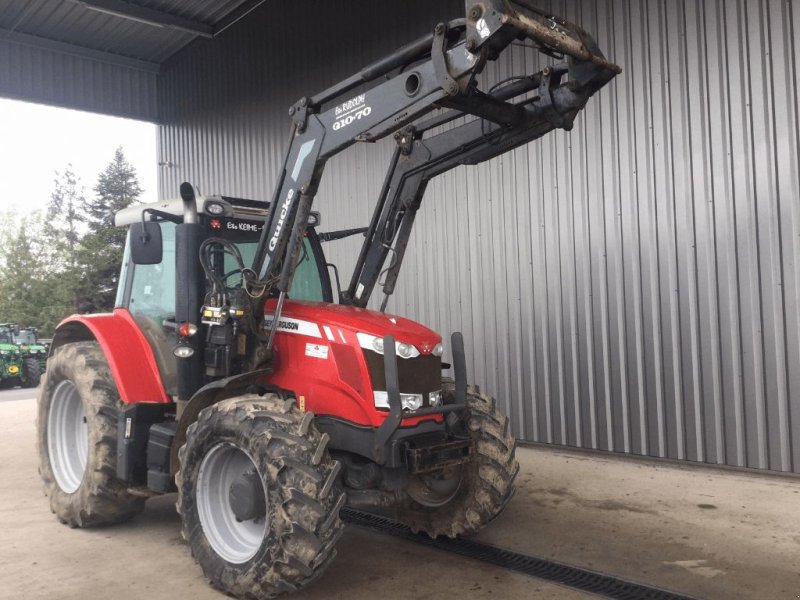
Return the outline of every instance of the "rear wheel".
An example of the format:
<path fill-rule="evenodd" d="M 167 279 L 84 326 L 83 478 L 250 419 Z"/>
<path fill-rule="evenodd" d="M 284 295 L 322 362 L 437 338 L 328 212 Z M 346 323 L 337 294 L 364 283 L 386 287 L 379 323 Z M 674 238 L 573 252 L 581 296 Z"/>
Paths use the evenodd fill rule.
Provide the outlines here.
<path fill-rule="evenodd" d="M 408 498 L 398 506 L 397 516 L 415 532 L 424 532 L 432 537 L 468 535 L 478 531 L 500 514 L 514 493 L 514 481 L 519 469 L 515 456 L 515 440 L 510 433 L 508 419 L 497 410 L 495 399 L 480 392 L 476 385 L 467 388 L 467 411 L 463 419 L 458 422 L 455 413 L 448 416 L 456 433 L 468 436 L 471 441 L 472 459 L 467 463 L 437 472 L 411 476 L 406 490 Z M 454 384 L 447 380 L 443 384 L 443 391 L 446 401 L 454 397 Z"/>
<path fill-rule="evenodd" d="M 23 362 L 23 386 L 29 388 L 36 387 L 39 385 L 41 377 L 41 371 L 39 361 L 35 358 L 29 357 L 31 358 L 25 358 Z"/>
<path fill-rule="evenodd" d="M 178 510 L 183 520 L 183 534 L 205 575 L 216 588 L 239 598 L 268 598 L 298 589 L 314 581 L 335 557 L 335 545 L 342 531 L 339 513 L 345 499 L 338 480 L 340 464 L 330 458 L 326 449 L 328 436 L 320 434 L 313 423 L 313 416 L 296 408 L 293 399 L 284 399 L 274 393 L 261 396 L 251 394 L 222 401 L 202 411 L 187 433 L 187 441 L 180 451 Z"/>
<path fill-rule="evenodd" d="M 128 519 L 142 509 L 145 499 L 128 494 L 126 483 L 116 479 L 117 421 L 121 403 L 106 360 L 98 344 L 93 342 L 76 342 L 61 346 L 54 353 L 39 393 L 37 423 L 37 443 L 39 458 L 39 470 L 52 510 L 61 521 L 73 527 L 85 527 L 118 522 Z"/>

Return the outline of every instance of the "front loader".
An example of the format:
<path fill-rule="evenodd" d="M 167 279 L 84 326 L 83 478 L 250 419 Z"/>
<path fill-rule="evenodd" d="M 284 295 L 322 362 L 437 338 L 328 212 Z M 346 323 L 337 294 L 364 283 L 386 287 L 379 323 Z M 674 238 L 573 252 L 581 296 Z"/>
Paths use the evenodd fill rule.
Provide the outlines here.
<path fill-rule="evenodd" d="M 519 2 L 465 0 L 465 18 L 435 25 L 434 30 L 321 93 L 301 99 L 289 109 L 293 132 L 271 202 L 198 195 L 188 182 L 181 185 L 180 198 L 126 209 L 116 215 L 116 224 L 130 227 L 114 313 L 72 316 L 57 327 L 39 398 L 38 439 L 41 473 L 52 509 L 63 523 L 81 527 L 118 522 L 134 516 L 150 496 L 177 491 L 183 534 L 207 578 L 219 589 L 239 598 L 266 598 L 301 588 L 319 577 L 335 556 L 343 506 L 387 513 L 431 537 L 470 535 L 494 520 L 512 497 L 518 468 L 509 423 L 492 397 L 469 385 L 463 337 L 456 332 L 447 340 L 421 324 L 385 312 L 428 181 L 447 170 L 488 160 L 556 129 L 569 129 L 590 97 L 620 72 L 580 27 Z M 393 134 L 396 147 L 370 223 L 365 228 L 320 234 L 321 216 L 311 210 L 327 159 L 356 143 L 374 142 Z M 480 74 L 513 44 L 532 45 L 554 59 L 538 73 L 520 73 L 482 90 Z M 334 287 L 322 246 L 352 234 L 365 236 L 348 288 L 342 290 L 337 270 Z M 377 284 L 384 293 L 378 312 L 366 308 Z M 441 361 L 446 345 L 452 362 Z"/>

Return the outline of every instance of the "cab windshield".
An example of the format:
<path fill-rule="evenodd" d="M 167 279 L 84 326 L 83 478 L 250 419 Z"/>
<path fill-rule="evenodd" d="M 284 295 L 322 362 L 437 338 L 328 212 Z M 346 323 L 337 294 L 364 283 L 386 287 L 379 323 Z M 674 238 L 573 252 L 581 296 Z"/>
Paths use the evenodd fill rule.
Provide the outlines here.
<path fill-rule="evenodd" d="M 29 331 L 24 330 L 15 336 L 17 344 L 21 344 L 32 345 L 37 343 L 36 333 Z"/>

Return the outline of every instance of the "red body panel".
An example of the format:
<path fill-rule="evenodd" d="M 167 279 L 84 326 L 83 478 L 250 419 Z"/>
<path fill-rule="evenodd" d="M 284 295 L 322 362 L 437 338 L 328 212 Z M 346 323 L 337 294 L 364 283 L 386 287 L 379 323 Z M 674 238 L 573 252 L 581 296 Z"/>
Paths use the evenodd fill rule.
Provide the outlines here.
<path fill-rule="evenodd" d="M 76 315 L 67 318 L 59 324 L 54 337 L 53 348 L 67 342 L 95 338 L 100 345 L 108 362 L 122 401 L 127 404 L 138 402 L 171 402 L 171 398 L 165 392 L 154 356 L 149 344 L 127 309 L 117 308 L 112 314 Z"/>
<path fill-rule="evenodd" d="M 357 334 L 361 332 L 378 337 L 392 333 L 397 341 L 413 345 L 422 354 L 429 354 L 442 339 L 437 333 L 409 319 L 368 310 L 326 303 L 303 302 L 288 300 L 284 303 L 280 326 L 275 338 L 274 372 L 266 379 L 269 383 L 295 393 L 306 409 L 318 415 L 328 415 L 360 425 L 378 427 L 389 412 L 375 408 L 371 380 Z M 151 348 L 129 311 L 117 308 L 113 314 L 75 315 L 59 324 L 52 348 L 70 341 L 96 339 L 106 356 L 122 400 L 126 404 L 137 402 L 171 402 L 170 397 L 165 392 Z M 441 420 L 441 414 L 403 419 L 401 426 L 412 426 L 424 420 Z M 274 314 L 275 300 L 266 303 L 266 315 Z"/>
<path fill-rule="evenodd" d="M 303 302 L 287 300 L 284 304 L 279 328 L 276 333 L 274 371 L 268 378 L 269 382 L 284 389 L 292 390 L 305 405 L 305 409 L 317 415 L 329 415 L 361 425 L 376 427 L 382 423 L 388 413 L 374 407 L 373 390 L 366 364 L 357 336 L 358 331 L 379 337 L 392 333 L 397 341 L 412 344 L 423 354 L 429 354 L 442 339 L 437 333 L 409 319 L 359 308 L 325 303 Z M 441 415 L 404 419 L 401 426 L 412 426 L 425 419 L 441 420 Z M 266 303 L 265 315 L 274 314 L 275 300 Z"/>

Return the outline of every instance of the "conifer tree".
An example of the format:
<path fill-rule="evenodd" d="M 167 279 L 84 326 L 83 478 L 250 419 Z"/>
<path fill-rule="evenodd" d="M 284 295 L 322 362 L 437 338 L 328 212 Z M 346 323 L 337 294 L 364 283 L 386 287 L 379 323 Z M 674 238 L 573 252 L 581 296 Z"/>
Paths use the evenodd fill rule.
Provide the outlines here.
<path fill-rule="evenodd" d="M 102 312 L 112 310 L 115 299 L 127 229 L 114 227 L 114 213 L 137 202 L 142 190 L 136 176 L 135 168 L 127 161 L 121 147 L 115 151 L 113 159 L 99 176 L 94 188 L 95 196 L 92 200 L 84 199 L 81 207 L 88 232 L 81 241 L 79 252 L 81 275 L 76 308 L 81 312 Z"/>
<path fill-rule="evenodd" d="M 80 180 L 74 173 L 72 165 L 68 164 L 62 173 L 56 172 L 53 191 L 47 207 L 46 216 L 43 232 L 48 239 L 53 252 L 54 268 L 75 269 L 77 262 L 77 252 L 81 234 L 82 208 L 85 202 L 84 193 Z"/>

